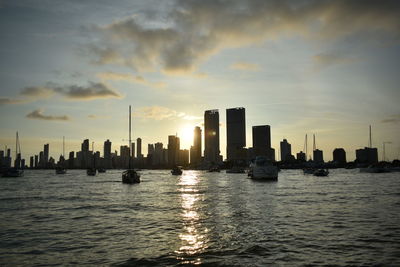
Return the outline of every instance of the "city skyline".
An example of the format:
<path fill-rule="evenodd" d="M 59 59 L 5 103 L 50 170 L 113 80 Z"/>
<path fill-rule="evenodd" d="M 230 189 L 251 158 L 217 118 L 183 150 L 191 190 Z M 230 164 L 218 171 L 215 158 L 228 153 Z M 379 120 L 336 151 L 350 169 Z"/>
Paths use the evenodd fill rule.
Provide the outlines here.
<path fill-rule="evenodd" d="M 205 110 L 220 109 L 220 153 L 226 159 L 226 108 L 246 107 L 246 144 L 248 148 L 252 142 L 252 125 L 271 125 L 271 145 L 277 158 L 281 140 L 288 139 L 294 154 L 303 149 L 305 134 L 316 134 L 318 148 L 324 151 L 324 161 L 332 160 L 332 150 L 341 146 L 347 151 L 347 160 L 354 160 L 356 149 L 368 146 L 368 124 L 373 128 L 373 146 L 378 148 L 380 159 L 383 143 L 388 142 L 385 148 L 386 158 L 392 160 L 400 156 L 400 108 L 398 104 L 400 97 L 400 78 L 398 74 L 400 53 L 398 30 L 400 24 L 399 5 L 397 1 L 228 1 L 169 1 L 119 1 L 117 5 L 106 1 L 36 1 L 3 1 L 0 5 L 0 54 L 2 58 L 0 65 L 0 145 L 14 148 L 15 132 L 19 131 L 23 157 L 37 153 L 45 143 L 50 143 L 50 156 L 58 157 L 62 150 L 62 136 L 66 136 L 66 151 L 77 151 L 83 139 L 88 138 L 98 146 L 109 138 L 113 143 L 113 149 L 125 144 L 127 130 L 125 110 L 129 103 L 133 105 L 133 140 L 141 136 L 143 153 L 147 154 L 147 144 L 167 143 L 167 135 L 179 134 L 181 148 L 190 149 L 193 139 L 191 133 L 195 126 L 201 126 L 204 135 L 203 114 Z"/>

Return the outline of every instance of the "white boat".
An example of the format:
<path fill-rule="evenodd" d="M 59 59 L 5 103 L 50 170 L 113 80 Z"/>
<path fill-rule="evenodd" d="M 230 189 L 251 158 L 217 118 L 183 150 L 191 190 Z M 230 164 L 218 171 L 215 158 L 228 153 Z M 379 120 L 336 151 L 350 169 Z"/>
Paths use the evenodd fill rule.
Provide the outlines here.
<path fill-rule="evenodd" d="M 131 160 L 132 162 L 131 155 L 132 148 L 131 135 L 131 106 L 129 106 L 129 146 L 130 150 L 129 157 L 128 169 L 122 173 L 122 183 L 132 184 L 136 183 L 140 183 L 140 174 L 135 170 L 131 167 Z"/>
<path fill-rule="evenodd" d="M 251 179 L 268 180 L 277 180 L 278 178 L 278 169 L 277 167 L 272 165 L 272 163 L 262 156 L 258 156 L 255 160 L 254 164 L 251 165 L 251 168 L 249 172 Z"/>

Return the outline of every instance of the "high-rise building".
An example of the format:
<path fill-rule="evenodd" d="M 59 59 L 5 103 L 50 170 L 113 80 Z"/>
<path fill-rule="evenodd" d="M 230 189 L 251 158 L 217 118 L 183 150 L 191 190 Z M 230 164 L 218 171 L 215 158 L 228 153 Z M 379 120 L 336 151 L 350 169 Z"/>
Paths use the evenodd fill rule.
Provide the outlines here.
<path fill-rule="evenodd" d="M 30 163 L 29 167 L 32 169 L 34 166 L 34 158 L 32 155 L 30 158 Z"/>
<path fill-rule="evenodd" d="M 135 158 L 135 151 L 136 151 L 135 147 L 135 143 L 133 141 L 131 144 L 131 157 L 134 158 Z"/>
<path fill-rule="evenodd" d="M 173 135 L 169 135 L 171 136 L 168 136 L 168 165 L 171 166 L 178 164 L 179 155 L 180 145 L 180 141 L 179 137 Z"/>
<path fill-rule="evenodd" d="M 38 166 L 39 160 L 39 159 L 38 155 L 35 155 L 34 158 L 34 167 L 36 168 L 40 167 Z"/>
<path fill-rule="evenodd" d="M 280 143 L 280 149 L 281 157 L 281 161 L 288 161 L 292 160 L 293 157 L 291 153 L 291 144 L 286 141 L 288 140 L 284 139 Z"/>
<path fill-rule="evenodd" d="M 335 148 L 333 152 L 333 161 L 338 163 L 341 164 L 345 164 L 346 162 L 346 153 L 344 149 L 342 148 Z"/>
<path fill-rule="evenodd" d="M 357 149 L 356 152 L 356 161 L 359 163 L 368 163 L 370 164 L 379 162 L 378 161 L 378 153 L 377 148 L 366 147 L 363 149 Z"/>
<path fill-rule="evenodd" d="M 136 154 L 137 158 L 142 158 L 142 140 L 141 138 L 137 138 L 137 143 L 136 141 L 137 147 L 137 152 Z"/>
<path fill-rule="evenodd" d="M 44 147 L 44 162 L 46 168 L 47 166 L 48 161 L 49 163 L 49 144 L 45 144 Z"/>
<path fill-rule="evenodd" d="M 159 142 L 154 144 L 154 150 L 153 155 L 152 164 L 156 166 L 164 165 L 165 163 L 163 157 L 163 144 Z"/>
<path fill-rule="evenodd" d="M 111 159 L 111 150 L 112 142 L 111 142 L 107 139 L 104 143 L 104 150 L 103 155 L 104 159 L 108 160 Z"/>
<path fill-rule="evenodd" d="M 275 150 L 271 148 L 271 139 L 270 126 L 268 125 L 261 125 L 259 126 L 253 126 L 252 129 L 252 137 L 253 145 L 250 155 L 251 153 L 253 157 L 261 156 L 265 156 L 267 159 L 271 160 L 275 160 Z"/>
<path fill-rule="evenodd" d="M 84 152 L 88 152 L 89 150 L 89 139 L 85 139 L 81 145 L 81 151 Z"/>
<path fill-rule="evenodd" d="M 154 152 L 154 144 L 148 144 L 148 155 L 152 155 Z"/>
<path fill-rule="evenodd" d="M 219 114 L 218 110 L 206 110 L 204 116 L 204 127 L 205 145 L 204 158 L 206 162 L 215 163 L 219 163 L 221 160 L 220 155 L 219 132 Z"/>
<path fill-rule="evenodd" d="M 191 146 L 190 151 L 190 163 L 195 165 L 200 163 L 201 161 L 201 128 L 198 126 L 197 125 L 194 129 L 194 135 L 193 146 Z"/>
<path fill-rule="evenodd" d="M 304 152 L 300 151 L 300 152 L 296 154 L 296 158 L 298 161 L 302 161 L 305 162 L 306 160 L 306 154 Z"/>
<path fill-rule="evenodd" d="M 322 163 L 324 162 L 323 157 L 323 151 L 318 149 L 315 149 L 313 152 L 313 161 L 317 163 Z"/>
<path fill-rule="evenodd" d="M 227 129 L 227 160 L 229 161 L 240 160 L 244 160 L 246 157 L 244 148 L 246 145 L 246 137 L 245 114 L 245 108 L 242 107 L 238 108 L 232 108 L 226 110 Z"/>

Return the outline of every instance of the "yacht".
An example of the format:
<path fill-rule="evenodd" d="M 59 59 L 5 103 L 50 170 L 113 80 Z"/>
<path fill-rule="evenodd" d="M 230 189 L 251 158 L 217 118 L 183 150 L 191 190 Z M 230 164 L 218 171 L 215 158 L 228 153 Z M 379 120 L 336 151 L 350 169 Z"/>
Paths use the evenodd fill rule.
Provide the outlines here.
<path fill-rule="evenodd" d="M 278 178 L 278 169 L 276 166 L 272 165 L 272 162 L 268 161 L 265 157 L 261 156 L 257 156 L 254 163 L 249 167 L 251 168 L 249 172 L 249 174 L 252 179 L 267 180 L 277 180 Z"/>
<path fill-rule="evenodd" d="M 131 158 L 131 152 L 129 155 L 129 163 L 128 169 L 123 172 L 122 175 L 122 183 L 130 184 L 139 183 L 140 183 L 140 175 L 133 167 L 132 169 L 131 163 L 132 159 Z M 129 145 L 130 151 L 132 151 L 131 132 L 131 106 L 129 106 Z"/>
<path fill-rule="evenodd" d="M 174 175 L 182 175 L 183 172 L 181 168 L 177 166 L 176 166 L 171 170 L 171 174 Z"/>
<path fill-rule="evenodd" d="M 2 173 L 2 177 L 20 177 L 24 176 L 24 172 L 23 167 L 25 166 L 22 166 L 22 168 L 15 163 L 15 167 L 11 168 L 6 168 Z M 21 161 L 21 150 L 19 140 L 18 132 L 16 132 L 16 160 L 15 162 L 17 162 L 17 160 Z"/>

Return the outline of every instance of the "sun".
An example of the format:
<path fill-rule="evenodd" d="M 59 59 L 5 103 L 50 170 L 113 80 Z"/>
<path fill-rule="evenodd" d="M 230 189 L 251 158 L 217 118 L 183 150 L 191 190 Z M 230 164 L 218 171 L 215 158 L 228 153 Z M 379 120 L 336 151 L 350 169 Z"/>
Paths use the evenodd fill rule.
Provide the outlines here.
<path fill-rule="evenodd" d="M 188 124 L 181 127 L 178 133 L 178 137 L 180 137 L 181 141 L 181 147 L 186 148 L 190 148 L 193 142 L 194 131 L 194 127 L 196 127 Z"/>

